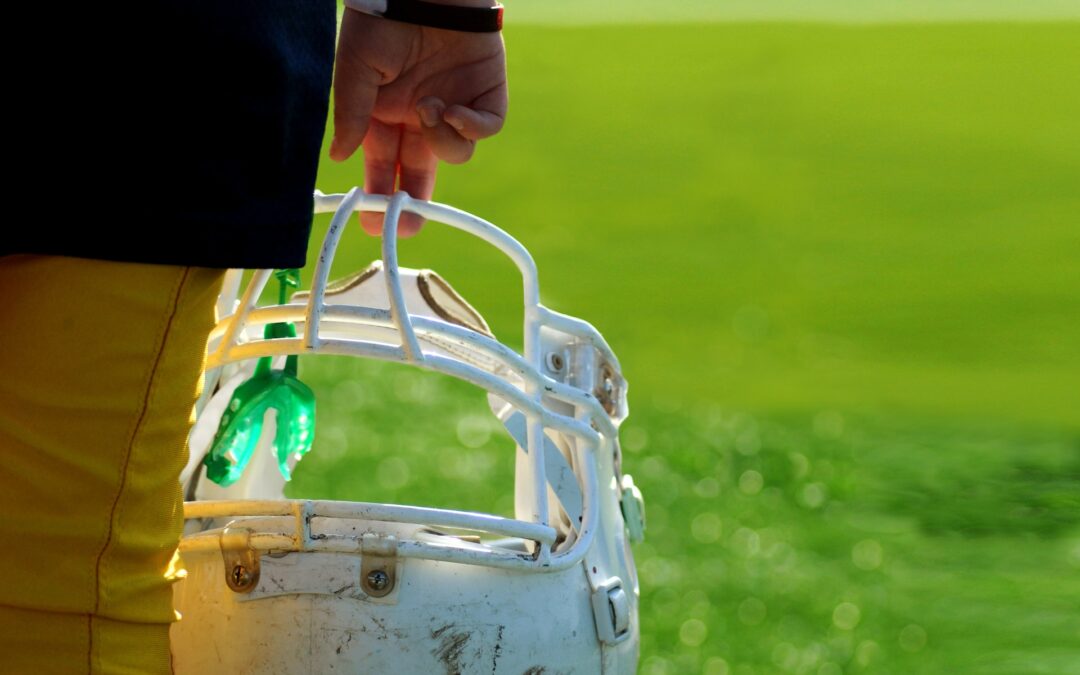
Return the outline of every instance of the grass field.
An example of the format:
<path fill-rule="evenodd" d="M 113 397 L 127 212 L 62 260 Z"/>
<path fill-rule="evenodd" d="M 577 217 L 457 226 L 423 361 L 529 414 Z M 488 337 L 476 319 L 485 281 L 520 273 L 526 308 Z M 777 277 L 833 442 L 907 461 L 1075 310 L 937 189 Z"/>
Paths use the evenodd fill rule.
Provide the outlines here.
<path fill-rule="evenodd" d="M 642 579 L 643 673 L 1080 673 L 1080 159 L 1080 23 L 852 25 L 727 24 L 510 28 L 512 112 L 504 135 L 484 144 L 471 165 L 443 169 L 436 198 L 481 214 L 517 235 L 538 259 L 546 304 L 594 321 L 619 353 L 631 384 L 631 417 L 623 431 L 627 467 L 644 489 L 650 518 L 649 539 L 637 549 Z M 412 502 L 510 513 L 512 452 L 485 413 L 481 395 L 466 386 L 396 367 L 308 359 L 301 369 L 320 394 L 321 427 L 291 487 L 292 495 Z M 519 340 L 518 286 L 510 264 L 457 234 L 432 225 L 402 249 L 402 263 L 437 269 L 482 310 L 504 340 Z M 336 192 L 361 181 L 359 164 L 326 164 L 319 179 L 323 190 Z M 342 275 L 376 257 L 377 245 L 356 230 L 338 270 Z"/>
<path fill-rule="evenodd" d="M 902 21 L 1026 21 L 1074 19 L 1080 18 L 1080 6 L 1073 0 L 931 0 L 823 0 L 688 0 L 658 5 L 650 0 L 544 0 L 544 2 L 510 3 L 507 9 L 507 21 L 515 25 L 522 23 L 544 25 L 724 21 L 752 21 L 773 20 L 864 22 L 876 23 Z"/>

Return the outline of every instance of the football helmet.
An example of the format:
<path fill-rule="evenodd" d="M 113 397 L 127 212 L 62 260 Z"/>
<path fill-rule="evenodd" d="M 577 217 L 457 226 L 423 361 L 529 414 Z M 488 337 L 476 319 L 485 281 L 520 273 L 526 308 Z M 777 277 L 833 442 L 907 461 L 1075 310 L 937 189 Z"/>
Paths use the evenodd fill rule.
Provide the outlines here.
<path fill-rule="evenodd" d="M 356 188 L 345 194 L 315 195 L 316 212 L 334 212 L 308 290 L 260 307 L 257 302 L 274 272 L 255 271 L 241 294 L 241 272 L 229 271 L 219 304 L 220 320 L 208 340 L 205 392 L 190 439 L 191 461 L 185 472 L 185 531 L 180 547 L 188 576 L 175 586 L 175 606 L 184 618 L 172 628 L 173 662 L 177 673 L 514 673 L 634 673 L 639 656 L 638 582 L 628 541 L 644 536 L 644 512 L 640 493 L 621 468 L 618 428 L 627 413 L 626 384 L 614 353 L 595 327 L 541 305 L 535 261 L 521 244 L 493 224 L 449 206 L 413 199 L 408 194 L 370 195 Z M 275 387 L 291 377 L 286 360 L 297 355 L 333 354 L 403 362 L 465 380 L 486 391 L 490 407 L 515 443 L 515 518 L 410 505 L 283 499 L 284 480 L 299 456 L 273 427 L 285 424 L 291 393 L 276 391 L 257 399 L 277 411 L 256 407 L 257 424 L 238 427 L 234 419 L 245 383 L 284 367 Z M 471 234 L 505 253 L 522 273 L 524 300 L 524 347 L 521 354 L 496 339 L 481 316 L 435 272 L 398 267 L 397 222 L 406 210 Z M 385 212 L 381 261 L 339 282 L 330 282 L 331 264 L 346 226 L 356 211 Z M 228 450 L 208 459 L 223 438 L 257 438 L 256 454 L 276 450 L 279 462 L 256 461 L 241 474 L 241 459 Z M 306 450 L 311 421 L 291 427 Z M 306 395 L 296 387 L 299 414 L 305 415 Z M 225 487 L 206 478 L 215 466 Z"/>

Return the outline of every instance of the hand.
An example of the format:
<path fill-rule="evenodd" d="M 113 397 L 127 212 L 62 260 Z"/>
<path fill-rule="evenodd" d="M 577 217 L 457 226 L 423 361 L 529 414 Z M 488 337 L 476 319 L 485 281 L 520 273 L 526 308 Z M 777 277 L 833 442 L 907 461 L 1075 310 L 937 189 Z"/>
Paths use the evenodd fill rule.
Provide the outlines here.
<path fill-rule="evenodd" d="M 345 9 L 340 32 L 334 78 L 334 133 L 329 156 L 340 163 L 351 156 L 362 143 L 364 150 L 364 191 L 387 195 L 400 188 L 419 200 L 432 198 L 438 160 L 462 164 L 472 156 L 477 141 L 500 132 L 506 115 L 508 102 L 504 48 L 501 33 L 469 33 L 429 28 L 388 20 Z M 414 214 L 403 214 L 398 226 L 402 237 L 418 232 L 424 220 Z M 360 220 L 365 231 L 376 236 L 382 231 L 382 214 L 363 213 Z M 494 5 L 490 0 L 455 0 L 455 4 Z"/>

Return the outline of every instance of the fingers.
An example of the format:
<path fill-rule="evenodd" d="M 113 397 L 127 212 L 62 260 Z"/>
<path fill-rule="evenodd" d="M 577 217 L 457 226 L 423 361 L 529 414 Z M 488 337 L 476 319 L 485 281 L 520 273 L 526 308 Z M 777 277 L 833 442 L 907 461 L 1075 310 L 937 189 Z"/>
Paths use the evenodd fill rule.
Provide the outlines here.
<path fill-rule="evenodd" d="M 403 133 L 400 148 L 399 189 L 409 193 L 414 199 L 431 200 L 434 190 L 438 159 L 429 148 L 423 135 L 414 131 L 407 130 Z M 403 237 L 411 236 L 420 231 L 424 221 L 420 216 L 410 213 L 404 213 L 399 222 L 399 235 Z"/>
<path fill-rule="evenodd" d="M 357 53 L 351 43 L 346 44 L 345 36 L 351 33 L 346 23 L 356 20 L 355 12 L 345 12 L 334 77 L 334 133 L 329 152 L 331 159 L 340 162 L 351 156 L 361 144 L 367 132 L 379 87 L 382 83 L 380 74 Z"/>
<path fill-rule="evenodd" d="M 371 122 L 367 135 L 363 140 L 365 169 L 364 174 L 364 191 L 373 194 L 390 194 L 394 192 L 397 180 L 398 162 L 402 131 L 400 126 L 391 126 L 375 120 Z M 383 218 L 381 213 L 363 212 L 359 215 L 361 224 L 367 234 L 376 235 L 381 234 Z"/>
<path fill-rule="evenodd" d="M 363 144 L 364 150 L 365 172 L 364 191 L 373 194 L 392 194 L 398 189 L 406 191 L 414 198 L 428 200 L 433 194 L 438 159 L 433 155 L 419 132 L 406 129 L 400 125 L 388 125 L 373 119 Z M 416 214 L 404 213 L 399 220 L 398 229 L 399 236 L 406 237 L 416 234 L 422 227 L 423 219 Z M 383 213 L 362 212 L 360 216 L 361 225 L 367 234 L 380 235 L 383 228 Z"/>
<path fill-rule="evenodd" d="M 471 140 L 477 140 L 493 136 L 501 131 L 508 111 L 508 91 L 505 81 L 473 100 L 471 106 L 453 105 L 448 107 L 444 114 L 444 120 L 458 131 L 460 135 Z"/>
<path fill-rule="evenodd" d="M 417 105 L 417 112 L 424 138 L 435 155 L 441 160 L 456 164 L 468 161 L 475 150 L 476 141 L 495 135 L 503 128 L 508 103 L 506 87 L 504 82 L 476 99 L 471 107 L 457 104 L 447 106 L 442 99 L 432 96 L 421 98 Z"/>
<path fill-rule="evenodd" d="M 447 106 L 440 98 L 430 96 L 419 100 L 416 110 L 420 123 L 419 131 L 400 125 L 388 125 L 376 120 L 371 122 L 367 136 L 363 141 L 365 160 L 365 191 L 377 194 L 392 194 L 396 188 L 407 192 L 414 198 L 426 200 L 432 198 L 438 161 L 461 163 L 467 161 L 473 154 L 477 140 L 496 134 L 502 128 L 503 116 L 486 110 L 476 110 L 460 105 Z M 420 231 L 424 220 L 415 214 L 404 213 L 399 220 L 398 231 L 400 236 L 409 237 Z M 383 214 L 365 212 L 361 214 L 361 222 L 365 231 L 373 235 L 381 234 L 383 225 Z"/>
<path fill-rule="evenodd" d="M 441 160 L 454 164 L 464 163 L 470 159 L 475 149 L 475 141 L 464 137 L 444 119 L 447 108 L 445 103 L 437 97 L 430 96 L 422 98 L 418 103 L 417 112 L 421 122 L 420 126 L 423 138 L 434 155 Z"/>

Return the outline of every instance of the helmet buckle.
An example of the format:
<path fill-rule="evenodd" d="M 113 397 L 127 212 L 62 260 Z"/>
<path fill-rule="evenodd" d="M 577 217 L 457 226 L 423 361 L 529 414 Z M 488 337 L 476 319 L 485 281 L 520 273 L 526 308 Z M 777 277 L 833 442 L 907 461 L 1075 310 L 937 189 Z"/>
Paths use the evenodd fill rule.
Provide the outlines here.
<path fill-rule="evenodd" d="M 630 637 L 631 633 L 631 618 L 630 603 L 621 579 L 614 577 L 599 586 L 592 594 L 592 601 L 598 636 L 601 642 L 611 645 L 619 643 Z"/>

